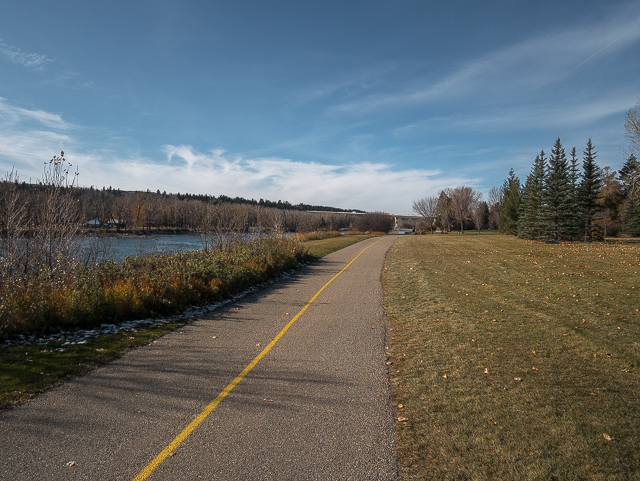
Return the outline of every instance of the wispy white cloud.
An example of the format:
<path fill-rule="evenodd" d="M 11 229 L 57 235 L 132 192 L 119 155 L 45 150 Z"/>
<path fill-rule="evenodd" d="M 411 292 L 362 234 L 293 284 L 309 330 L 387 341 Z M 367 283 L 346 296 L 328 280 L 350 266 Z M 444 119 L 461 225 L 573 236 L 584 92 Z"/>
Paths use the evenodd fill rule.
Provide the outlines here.
<path fill-rule="evenodd" d="M 463 64 L 456 70 L 434 82 L 426 80 L 424 85 L 398 92 L 380 92 L 336 105 L 332 111 L 346 113 L 365 113 L 381 109 L 404 108 L 411 105 L 421 105 L 455 99 L 476 98 L 480 95 L 493 101 L 503 99 L 510 101 L 533 91 L 539 90 L 576 75 L 583 75 L 579 67 L 606 49 L 609 54 L 629 47 L 640 41 L 640 19 L 635 8 L 635 16 L 630 16 L 629 10 L 624 10 L 596 25 L 578 25 L 560 32 L 551 32 L 490 52 L 480 58 L 471 60 Z"/>
<path fill-rule="evenodd" d="M 324 164 L 313 162 L 303 162 L 275 157 L 261 158 L 248 158 L 228 154 L 222 150 L 215 150 L 207 154 L 195 151 L 191 146 L 165 146 L 169 161 L 161 166 L 142 161 L 129 164 L 127 176 L 154 182 L 162 190 L 176 190 L 176 185 L 188 186 L 187 190 L 195 192 L 220 193 L 256 198 L 283 199 L 294 203 L 301 202 L 376 210 L 408 212 L 413 195 L 427 195 L 445 187 L 464 184 L 477 186 L 479 180 L 463 175 L 448 175 L 439 170 L 417 169 L 398 169 L 389 164 L 364 162 L 352 164 Z"/>
<path fill-rule="evenodd" d="M 0 97 L 0 175 L 7 171 L 16 168 L 21 176 L 35 180 L 42 174 L 42 164 L 55 154 L 70 147 L 78 144 L 77 140 L 68 133 L 72 126 L 63 120 L 60 115 L 37 109 L 27 109 L 10 104 L 5 98 Z"/>
<path fill-rule="evenodd" d="M 1 38 L 0 41 L 0 54 L 12 62 L 26 67 L 37 68 L 41 68 L 46 64 L 55 61 L 47 57 L 46 55 L 33 53 L 27 53 L 16 47 L 15 46 L 6 44 Z"/>
<path fill-rule="evenodd" d="M 432 117 L 394 128 L 392 133 L 395 138 L 402 139 L 422 136 L 427 132 L 441 132 L 445 131 L 458 132 L 503 132 L 507 130 L 524 130 L 556 128 L 561 130 L 566 129 L 574 129 L 592 125 L 611 116 L 618 116 L 622 121 L 624 115 L 633 103 L 636 95 L 631 92 L 627 94 L 621 93 L 615 96 L 585 100 L 571 104 L 567 103 L 560 105 L 539 105 L 534 108 L 521 108 L 523 106 L 495 108 L 488 112 L 458 112 L 445 116 Z"/>
<path fill-rule="evenodd" d="M 64 121 L 60 115 L 37 109 L 32 110 L 19 107 L 9 104 L 5 98 L 0 97 L 0 124 L 7 125 L 14 125 L 25 122 L 34 121 L 44 126 L 55 129 L 66 130 L 72 126 Z"/>
<path fill-rule="evenodd" d="M 439 170 L 417 169 L 397 169 L 388 164 L 380 163 L 335 164 L 331 165 L 273 157 L 263 158 L 247 158 L 227 153 L 220 149 L 205 153 L 199 152 L 187 145 L 172 146 L 164 146 L 168 159 L 161 163 L 149 158 L 114 158 L 107 154 L 66 152 L 67 159 L 79 166 L 81 185 L 114 186 L 124 190 L 149 190 L 156 191 L 202 193 L 288 201 L 294 203 L 307 203 L 399 213 L 409 213 L 414 198 L 435 193 L 443 188 L 465 184 L 477 187 L 480 179 L 462 175 L 450 175 Z"/>
<path fill-rule="evenodd" d="M 41 110 L 32 110 L 16 107 L 0 97 L 0 172 L 6 172 L 16 167 L 21 179 L 37 179 L 42 175 L 42 164 L 63 149 L 67 159 L 79 168 L 81 185 L 114 186 L 124 190 L 161 190 L 171 192 L 185 192 L 286 200 L 293 203 L 299 202 L 400 213 L 409 211 L 414 197 L 432 194 L 443 188 L 464 184 L 476 187 L 481 180 L 464 174 L 443 172 L 439 169 L 403 169 L 385 162 L 332 163 L 306 162 L 273 156 L 249 156 L 229 153 L 220 148 L 204 153 L 186 145 L 167 145 L 163 147 L 165 158 L 153 159 L 134 155 L 124 156 L 120 153 L 104 152 L 85 147 L 61 117 Z"/>

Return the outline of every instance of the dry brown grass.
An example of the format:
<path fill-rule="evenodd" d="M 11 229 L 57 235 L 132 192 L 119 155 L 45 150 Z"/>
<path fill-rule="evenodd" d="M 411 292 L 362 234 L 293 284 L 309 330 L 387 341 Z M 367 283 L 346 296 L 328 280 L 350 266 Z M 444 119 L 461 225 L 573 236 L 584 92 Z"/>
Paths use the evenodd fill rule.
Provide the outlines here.
<path fill-rule="evenodd" d="M 386 310 L 391 331 L 390 352 L 395 404 L 401 404 L 397 416 L 409 419 L 396 425 L 403 474 L 409 479 L 633 479 L 640 476 L 640 399 L 637 369 L 640 358 L 640 250 L 637 244 L 578 244 L 550 245 L 519 241 L 509 236 L 468 234 L 460 235 L 411 236 L 400 238 L 388 253 L 383 276 Z"/>

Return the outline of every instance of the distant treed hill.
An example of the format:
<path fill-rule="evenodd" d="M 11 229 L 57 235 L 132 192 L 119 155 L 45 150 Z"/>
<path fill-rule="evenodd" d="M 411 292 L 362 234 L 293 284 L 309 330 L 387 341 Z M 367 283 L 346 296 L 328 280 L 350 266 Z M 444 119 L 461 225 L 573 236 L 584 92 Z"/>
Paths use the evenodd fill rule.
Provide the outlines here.
<path fill-rule="evenodd" d="M 209 195 L 208 194 L 174 193 L 161 192 L 158 189 L 154 194 L 166 198 L 175 198 L 179 200 L 193 200 L 215 205 L 224 204 L 245 204 L 287 210 L 314 211 L 341 212 L 350 213 L 354 212 L 359 213 L 365 213 L 366 211 L 358 209 L 347 209 L 335 207 L 319 205 L 312 205 L 303 203 L 293 204 L 288 201 L 263 199 L 256 200 L 237 196 L 235 197 L 230 197 L 223 194 L 219 196 Z M 155 195 L 149 190 L 145 191 L 124 191 L 119 189 L 107 188 L 98 189 L 93 187 L 76 187 L 75 190 L 79 192 L 85 191 L 96 192 L 102 192 L 115 195 L 116 196 L 124 194 L 138 194 Z M 40 184 L 30 184 L 23 182 L 19 184 L 21 188 L 32 188 L 37 189 Z"/>
<path fill-rule="evenodd" d="M 342 212 L 349 213 L 354 212 L 363 213 L 366 211 L 355 209 L 346 209 L 334 207 L 318 205 L 312 205 L 303 203 L 293 204 L 287 201 L 278 200 L 278 202 L 260 198 L 257 202 L 255 199 L 248 199 L 241 197 L 232 198 L 225 195 L 221 195 L 217 197 L 209 195 L 189 194 L 166 194 L 166 192 L 160 195 L 176 195 L 179 200 L 197 200 L 208 203 L 217 204 L 245 204 L 289 210 L 314 211 L 323 211 Z M 161 194 L 158 190 L 155 194 Z"/>
<path fill-rule="evenodd" d="M 256 200 L 236 197 L 160 192 L 125 191 L 111 188 L 73 187 L 64 195 L 69 197 L 69 203 L 59 207 L 77 222 L 92 228 L 102 226 L 123 229 L 155 228 L 192 229 L 221 232 L 244 231 L 251 229 L 270 230 L 312 231 L 318 229 L 337 229 L 351 226 L 351 212 L 364 212 L 360 210 L 305 204 L 292 204 L 287 201 Z M 16 177 L 10 176 L 0 181 L 0 230 L 12 223 L 12 206 L 20 206 L 20 214 L 24 220 L 23 230 L 39 229 L 44 221 L 40 212 L 45 198 L 54 186 L 16 181 Z"/>

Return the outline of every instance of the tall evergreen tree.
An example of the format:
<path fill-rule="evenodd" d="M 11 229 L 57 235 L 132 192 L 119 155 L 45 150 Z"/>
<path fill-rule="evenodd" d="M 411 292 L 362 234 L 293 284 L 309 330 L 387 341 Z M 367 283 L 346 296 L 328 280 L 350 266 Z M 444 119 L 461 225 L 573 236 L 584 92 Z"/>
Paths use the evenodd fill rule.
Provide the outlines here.
<path fill-rule="evenodd" d="M 585 241 L 591 241 L 593 237 L 593 231 L 594 223 L 599 206 L 598 200 L 603 184 L 603 175 L 602 171 L 595 162 L 597 153 L 590 138 L 587 143 L 586 149 L 583 153 L 583 171 L 578 193 L 578 209 L 582 219 L 583 233 Z"/>
<path fill-rule="evenodd" d="M 500 215 L 498 228 L 501 233 L 513 235 L 517 235 L 517 225 L 521 192 L 520 182 L 512 168 L 502 187 L 503 193 L 503 199 L 500 208 Z"/>
<path fill-rule="evenodd" d="M 542 216 L 544 224 L 544 231 L 545 239 L 549 242 L 557 242 L 570 239 L 572 215 L 570 211 L 571 207 L 571 183 L 568 163 L 564 149 L 559 137 L 555 143 L 550 154 L 545 184 L 543 192 L 543 205 Z"/>
<path fill-rule="evenodd" d="M 518 237 L 526 239 L 540 239 L 542 232 L 541 214 L 542 198 L 545 176 L 545 165 L 546 161 L 544 149 L 536 157 L 530 173 L 527 178 L 522 195 L 518 220 Z"/>
<path fill-rule="evenodd" d="M 623 228 L 625 234 L 636 237 L 640 236 L 640 193 L 636 190 L 625 200 L 625 209 L 623 214 L 624 218 L 624 223 Z"/>
<path fill-rule="evenodd" d="M 633 236 L 640 236 L 640 163 L 632 153 L 619 172 L 619 180 L 621 185 L 621 189 L 624 197 L 622 213 L 623 225 L 623 230 L 625 234 Z"/>
<path fill-rule="evenodd" d="M 632 152 L 618 173 L 618 179 L 621 185 L 623 195 L 626 196 L 630 192 L 636 189 L 640 188 L 640 163 Z"/>
<path fill-rule="evenodd" d="M 569 178 L 570 190 L 568 202 L 567 231 L 567 238 L 573 240 L 580 239 L 583 234 L 584 228 L 579 206 L 579 190 L 580 184 L 579 161 L 575 145 L 570 152 L 569 169 Z"/>

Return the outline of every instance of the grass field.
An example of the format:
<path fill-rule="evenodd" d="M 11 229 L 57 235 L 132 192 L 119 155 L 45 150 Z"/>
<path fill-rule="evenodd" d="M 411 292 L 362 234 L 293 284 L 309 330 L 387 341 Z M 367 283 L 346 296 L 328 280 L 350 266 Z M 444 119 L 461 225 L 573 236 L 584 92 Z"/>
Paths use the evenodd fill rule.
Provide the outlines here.
<path fill-rule="evenodd" d="M 522 241 L 506 236 L 468 233 L 464 234 L 409 236 L 398 239 L 388 253 L 382 277 L 390 332 L 389 349 L 397 417 L 397 438 L 404 479 L 640 479 L 640 391 L 638 371 L 640 360 L 640 247 L 635 243 L 546 245 Z"/>

